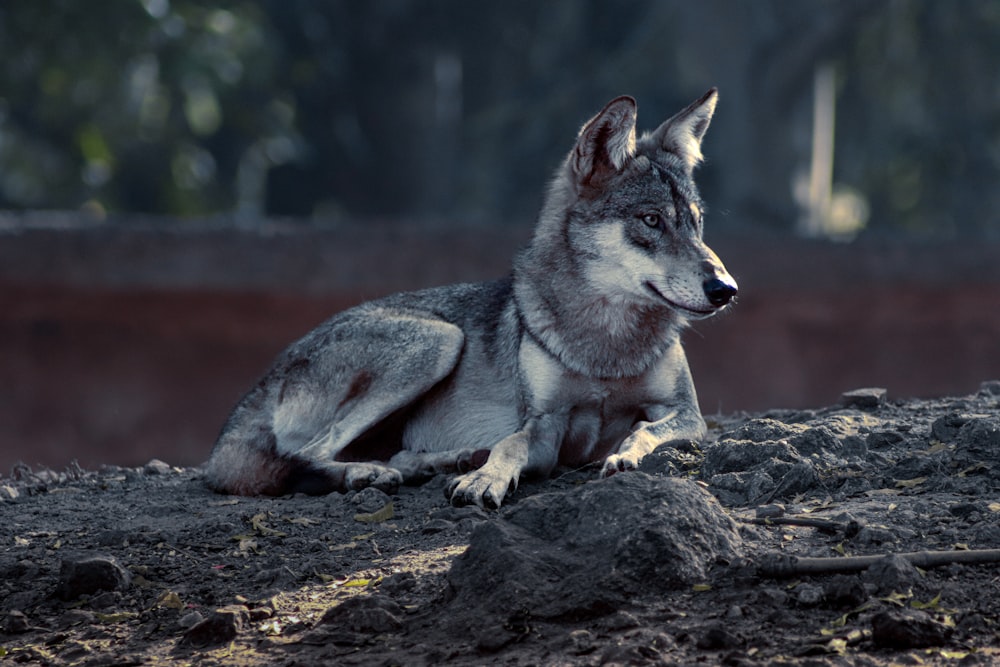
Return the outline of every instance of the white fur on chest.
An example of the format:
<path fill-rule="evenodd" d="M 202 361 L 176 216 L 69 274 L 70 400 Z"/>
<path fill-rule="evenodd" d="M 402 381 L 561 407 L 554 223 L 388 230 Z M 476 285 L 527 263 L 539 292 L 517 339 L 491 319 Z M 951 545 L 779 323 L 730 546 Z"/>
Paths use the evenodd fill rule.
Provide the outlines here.
<path fill-rule="evenodd" d="M 675 400 L 678 359 L 683 363 L 683 353 L 679 345 L 672 346 L 650 370 L 636 377 L 613 379 L 590 378 L 568 370 L 531 339 L 522 342 L 519 361 L 528 396 L 529 410 L 535 414 L 565 414 L 566 430 L 560 449 L 560 461 L 572 465 L 578 465 L 601 458 L 616 447 L 634 428 L 637 422 L 654 419 Z"/>

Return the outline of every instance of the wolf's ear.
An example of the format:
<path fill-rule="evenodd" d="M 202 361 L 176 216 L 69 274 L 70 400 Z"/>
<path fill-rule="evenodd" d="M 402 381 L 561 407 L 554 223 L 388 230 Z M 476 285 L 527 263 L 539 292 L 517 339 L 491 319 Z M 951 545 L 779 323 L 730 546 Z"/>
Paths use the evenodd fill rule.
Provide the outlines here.
<path fill-rule="evenodd" d="M 699 99 L 666 121 L 652 133 L 652 139 L 665 151 L 679 156 L 690 172 L 702 161 L 701 143 L 713 116 L 718 98 L 718 91 L 714 87 Z"/>
<path fill-rule="evenodd" d="M 609 102 L 600 113 L 584 125 L 580 132 L 571 160 L 571 164 L 576 182 L 582 186 L 597 185 L 605 178 L 621 170 L 628 159 L 634 155 L 635 147 L 636 101 L 628 96 L 621 96 Z"/>

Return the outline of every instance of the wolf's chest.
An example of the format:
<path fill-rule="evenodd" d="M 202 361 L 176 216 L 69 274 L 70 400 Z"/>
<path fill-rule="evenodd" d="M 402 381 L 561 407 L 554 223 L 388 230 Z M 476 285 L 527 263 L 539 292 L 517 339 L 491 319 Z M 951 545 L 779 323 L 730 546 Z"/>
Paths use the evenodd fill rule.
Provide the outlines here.
<path fill-rule="evenodd" d="M 556 414 L 565 417 L 565 429 L 559 451 L 560 464 L 575 466 L 601 459 L 614 449 L 634 428 L 637 422 L 648 418 L 647 409 L 669 402 L 674 392 L 674 379 L 659 366 L 649 373 L 630 378 L 612 379 L 589 378 L 568 370 L 533 342 L 527 341 L 521 348 L 520 361 L 530 411 L 536 414 Z"/>
<path fill-rule="evenodd" d="M 559 463 L 566 466 L 577 467 L 593 461 L 601 460 L 614 450 L 633 429 L 636 423 L 644 418 L 643 406 L 630 403 L 622 403 L 607 395 L 603 400 L 597 401 L 580 402 L 570 409 L 567 420 L 565 433 L 559 448 Z"/>

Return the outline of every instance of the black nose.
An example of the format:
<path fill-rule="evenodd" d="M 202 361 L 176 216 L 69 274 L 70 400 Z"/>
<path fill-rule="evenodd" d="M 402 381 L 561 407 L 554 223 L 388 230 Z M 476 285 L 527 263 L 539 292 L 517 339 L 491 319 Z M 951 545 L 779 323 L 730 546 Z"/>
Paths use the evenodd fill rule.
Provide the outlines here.
<path fill-rule="evenodd" d="M 721 307 L 727 304 L 737 293 L 737 287 L 729 283 L 723 281 L 717 278 L 713 278 L 704 282 L 703 288 L 709 302 L 716 307 Z"/>

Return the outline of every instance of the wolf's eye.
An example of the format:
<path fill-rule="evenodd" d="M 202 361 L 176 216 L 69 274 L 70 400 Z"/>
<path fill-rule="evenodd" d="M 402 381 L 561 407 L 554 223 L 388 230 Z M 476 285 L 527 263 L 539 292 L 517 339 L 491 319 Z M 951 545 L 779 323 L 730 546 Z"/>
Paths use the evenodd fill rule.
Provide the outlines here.
<path fill-rule="evenodd" d="M 640 218 L 644 224 L 651 228 L 656 228 L 660 227 L 662 221 L 662 217 L 656 213 L 647 213 L 641 215 Z"/>

